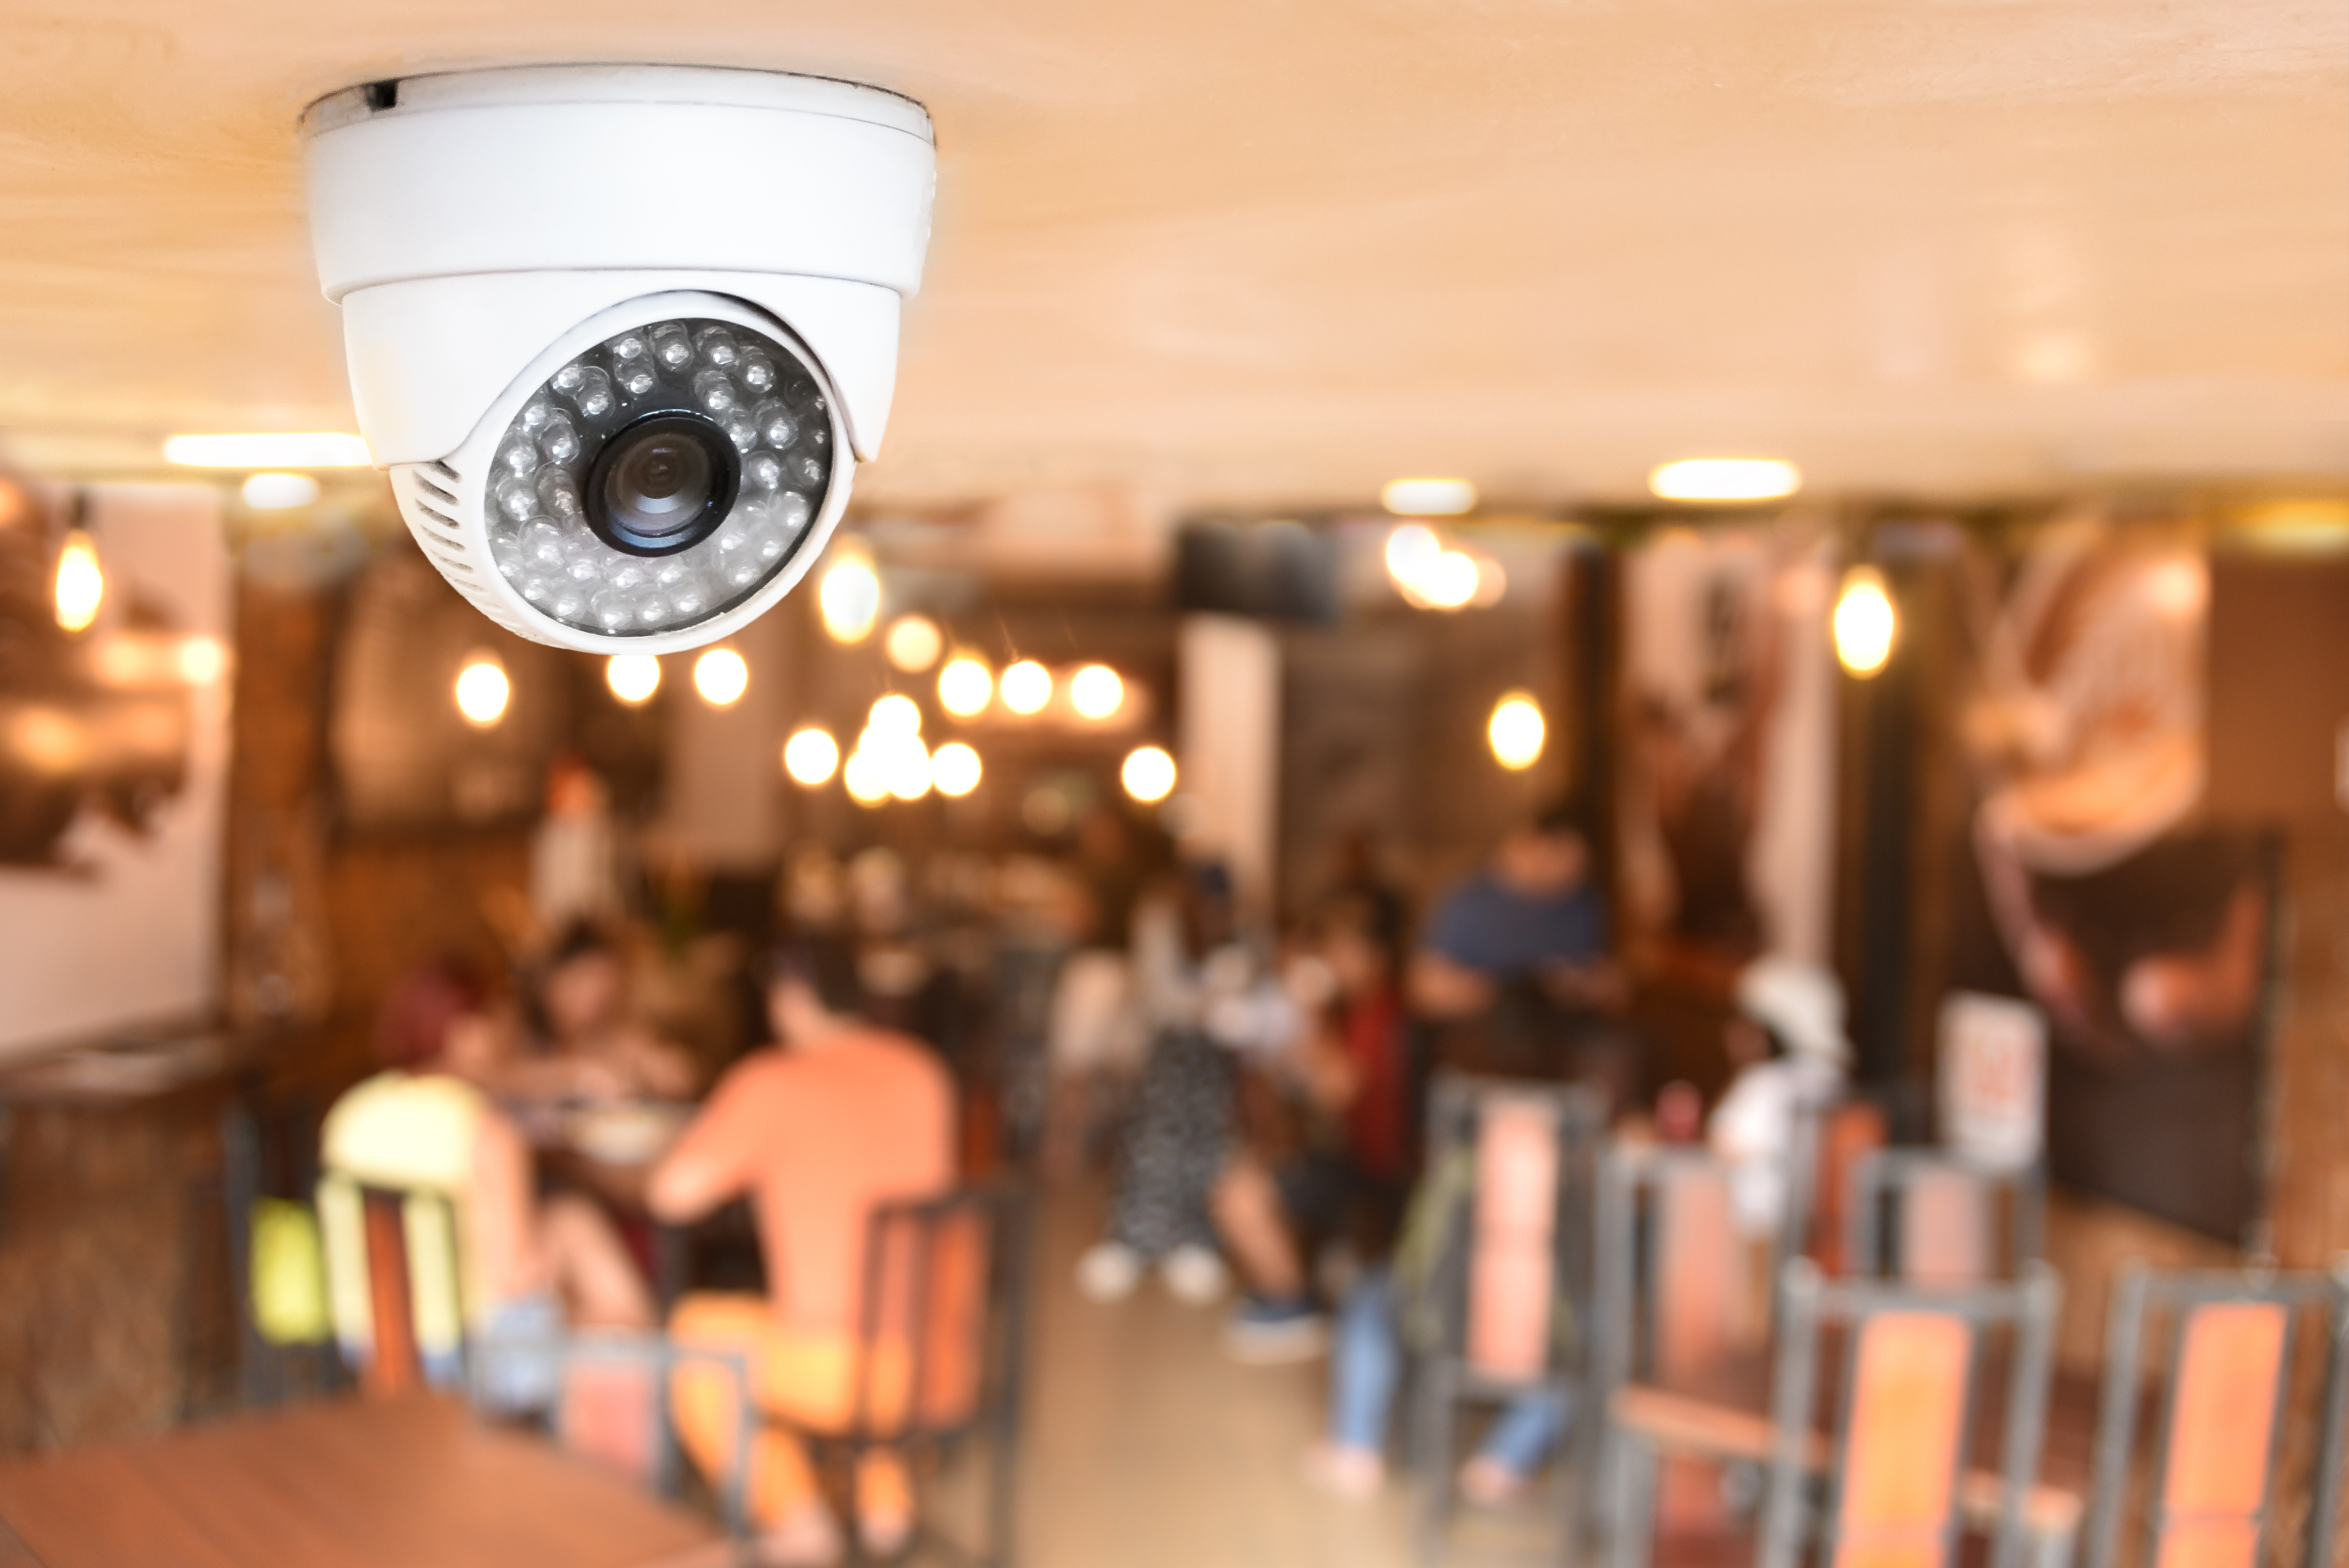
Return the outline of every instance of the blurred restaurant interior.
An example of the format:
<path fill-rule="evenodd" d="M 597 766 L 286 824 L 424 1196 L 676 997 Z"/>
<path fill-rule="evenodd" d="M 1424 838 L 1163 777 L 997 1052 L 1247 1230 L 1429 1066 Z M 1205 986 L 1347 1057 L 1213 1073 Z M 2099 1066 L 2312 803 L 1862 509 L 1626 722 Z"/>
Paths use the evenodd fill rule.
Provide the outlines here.
<path fill-rule="evenodd" d="M 415 5 L 93 0 L 0 20 L 0 1565 L 980 1563 L 1044 1567 L 1528 1563 L 1926 1568 L 2329 1568 L 2349 1426 L 2349 8 L 2299 0 L 1824 0 L 1064 7 Z M 335 286 L 313 139 L 429 108 L 439 72 L 622 60 L 778 71 L 883 88 L 936 160 L 879 392 L 751 286 L 603 325 L 498 396 L 520 435 L 417 449 L 357 358 L 402 351 L 421 427 L 538 283 L 400 346 Z M 707 400 L 726 508 L 806 474 L 752 614 L 692 624 L 691 578 L 621 538 L 602 418 L 645 346 Z M 587 228 L 657 250 L 734 201 L 814 232 L 836 220 L 785 172 L 708 203 L 685 166 L 742 155 L 713 135 L 612 172 L 481 142 L 467 191 L 590 192 Z M 664 585 L 685 630 L 591 635 L 598 569 Z"/>

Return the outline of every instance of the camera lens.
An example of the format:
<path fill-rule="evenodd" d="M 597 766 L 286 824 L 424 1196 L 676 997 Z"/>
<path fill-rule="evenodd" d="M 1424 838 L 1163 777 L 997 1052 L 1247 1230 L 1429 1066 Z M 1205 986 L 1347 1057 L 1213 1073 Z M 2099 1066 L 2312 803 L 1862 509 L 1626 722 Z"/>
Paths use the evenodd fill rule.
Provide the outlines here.
<path fill-rule="evenodd" d="M 589 476 L 586 508 L 591 527 L 616 548 L 636 555 L 657 556 L 684 551 L 713 532 L 730 509 L 740 484 L 739 457 L 732 443 L 717 423 L 697 415 L 673 411 L 650 415 L 620 430 L 602 448 Z"/>

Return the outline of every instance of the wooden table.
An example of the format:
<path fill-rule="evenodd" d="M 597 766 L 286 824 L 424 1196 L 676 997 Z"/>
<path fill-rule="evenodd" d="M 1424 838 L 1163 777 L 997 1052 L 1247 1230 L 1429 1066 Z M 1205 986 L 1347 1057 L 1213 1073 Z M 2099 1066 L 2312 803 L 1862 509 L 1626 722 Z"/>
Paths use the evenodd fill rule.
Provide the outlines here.
<path fill-rule="evenodd" d="M 0 1466 L 0 1568 L 626 1568 L 712 1552 L 721 1537 L 707 1523 L 532 1437 L 482 1424 L 460 1405 L 430 1395 L 392 1400 L 324 1404 L 197 1428 L 148 1442 L 87 1449 Z"/>

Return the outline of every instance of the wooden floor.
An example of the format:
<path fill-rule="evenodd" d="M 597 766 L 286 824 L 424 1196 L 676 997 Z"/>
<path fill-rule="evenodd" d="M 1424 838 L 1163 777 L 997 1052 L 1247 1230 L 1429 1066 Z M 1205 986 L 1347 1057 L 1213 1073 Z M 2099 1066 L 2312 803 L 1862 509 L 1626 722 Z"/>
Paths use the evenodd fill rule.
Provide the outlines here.
<path fill-rule="evenodd" d="M 1309 1489 L 1299 1476 L 1299 1454 L 1320 1429 L 1327 1403 L 1324 1362 L 1273 1367 L 1242 1366 L 1225 1357 L 1216 1341 L 1223 1309 L 1181 1305 L 1154 1278 L 1125 1302 L 1103 1306 L 1081 1299 L 1071 1284 L 1075 1256 L 1096 1236 L 1101 1203 L 1092 1193 L 1062 1192 L 1047 1203 L 1035 1327 L 1036 1366 L 1022 1491 L 1022 1568 L 1402 1568 L 1412 1562 L 1413 1499 L 1399 1486 L 1370 1503 L 1341 1502 Z M 1450 1562 L 1465 1565 L 1544 1563 L 1544 1522 L 1530 1510 L 1463 1519 Z"/>

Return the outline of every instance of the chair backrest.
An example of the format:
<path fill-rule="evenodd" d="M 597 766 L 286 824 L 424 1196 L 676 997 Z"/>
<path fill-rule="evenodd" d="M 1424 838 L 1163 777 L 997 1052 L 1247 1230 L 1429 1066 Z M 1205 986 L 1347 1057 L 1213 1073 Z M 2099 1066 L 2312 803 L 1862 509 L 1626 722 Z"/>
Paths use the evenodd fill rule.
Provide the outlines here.
<path fill-rule="evenodd" d="M 1680 1148 L 1626 1148 L 1610 1150 L 1604 1164 L 1599 1207 L 1598 1282 L 1599 1381 L 1609 1389 L 1635 1379 L 1676 1392 L 1702 1393 L 1712 1371 L 1757 1346 L 1763 1320 L 1753 1248 L 1736 1227 L 1732 1195 L 1737 1169 L 1702 1150 Z M 1774 1256 L 1757 1273 L 1766 1280 Z"/>
<path fill-rule="evenodd" d="M 1861 1161 L 1889 1143 L 1889 1120 L 1882 1108 L 1865 1099 L 1843 1099 L 1799 1108 L 1790 1166 L 1782 1257 L 1810 1257 L 1831 1278 L 1852 1272 L 1846 1250 L 1849 1227 L 1847 1213 L 1853 1172 Z"/>
<path fill-rule="evenodd" d="M 362 1391 L 376 1395 L 401 1395 L 432 1383 L 453 1384 L 461 1376 L 464 1348 L 454 1210 L 445 1195 L 429 1190 L 393 1190 L 330 1172 L 318 1182 L 316 1201 L 336 1336 L 356 1364 Z"/>
<path fill-rule="evenodd" d="M 944 1440 L 990 1418 L 1001 1419 L 1015 1398 L 1024 1348 L 1031 1204 L 1024 1191 L 1009 1184 L 967 1187 L 939 1198 L 877 1206 L 868 1222 L 860 1322 L 861 1350 L 852 1432 Z"/>
<path fill-rule="evenodd" d="M 2137 1558 L 2152 1568 L 2256 1568 L 2269 1550 L 2281 1442 L 2287 1418 L 2299 1320 L 2314 1312 L 2324 1329 L 2322 1409 L 2303 1563 L 2328 1568 L 2338 1502 L 2345 1395 L 2349 1397 L 2349 1289 L 2339 1277 L 2317 1274 L 2158 1273 L 2132 1264 L 2116 1280 L 2109 1326 L 2085 1568 L 2113 1568 L 2126 1518 L 2142 1521 L 2143 1548 Z M 2166 1329 L 2159 1379 L 2165 1398 L 2145 1504 L 2128 1509 L 2147 1336 Z"/>
<path fill-rule="evenodd" d="M 1825 1568 L 1951 1568 L 1967 1508 L 1966 1476 L 1974 1452 L 1971 1427 L 1984 1367 L 2004 1367 L 2003 1421 L 1991 1537 L 1990 1568 L 2015 1568 L 2024 1543 L 2024 1507 L 2037 1469 L 2060 1292 L 2052 1271 L 2034 1264 L 2020 1282 L 1950 1289 L 1826 1279 L 1810 1259 L 1787 1264 L 1779 1295 L 1784 1314 L 1773 1390 L 1773 1453 L 1756 1568 L 1795 1568 L 1810 1536 Z M 1836 1415 L 1829 1439 L 1826 1504 L 1814 1511 L 1806 1498 L 1817 1461 L 1813 1421 L 1819 1400 L 1822 1350 L 1838 1328 L 1841 1350 Z"/>
<path fill-rule="evenodd" d="M 1853 1165 L 1845 1211 L 1847 1272 L 1858 1276 L 1888 1275 L 1920 1284 L 1959 1284 L 2017 1276 L 2023 1265 L 2041 1257 L 2044 1207 L 2044 1176 L 2036 1167 L 2017 1169 L 1985 1165 L 1938 1149 L 1891 1149 L 1868 1151 Z"/>
<path fill-rule="evenodd" d="M 1605 1113 L 1603 1097 L 1588 1086 L 1523 1083 L 1444 1072 L 1431 1086 L 1430 1169 L 1464 1173 L 1444 1224 L 1448 1243 L 1438 1254 L 1433 1284 L 1442 1320 L 1441 1346 L 1476 1377 L 1496 1385 L 1531 1385 L 1549 1380 L 1579 1354 L 1570 1332 L 1590 1315 L 1591 1243 L 1589 1214 Z"/>

